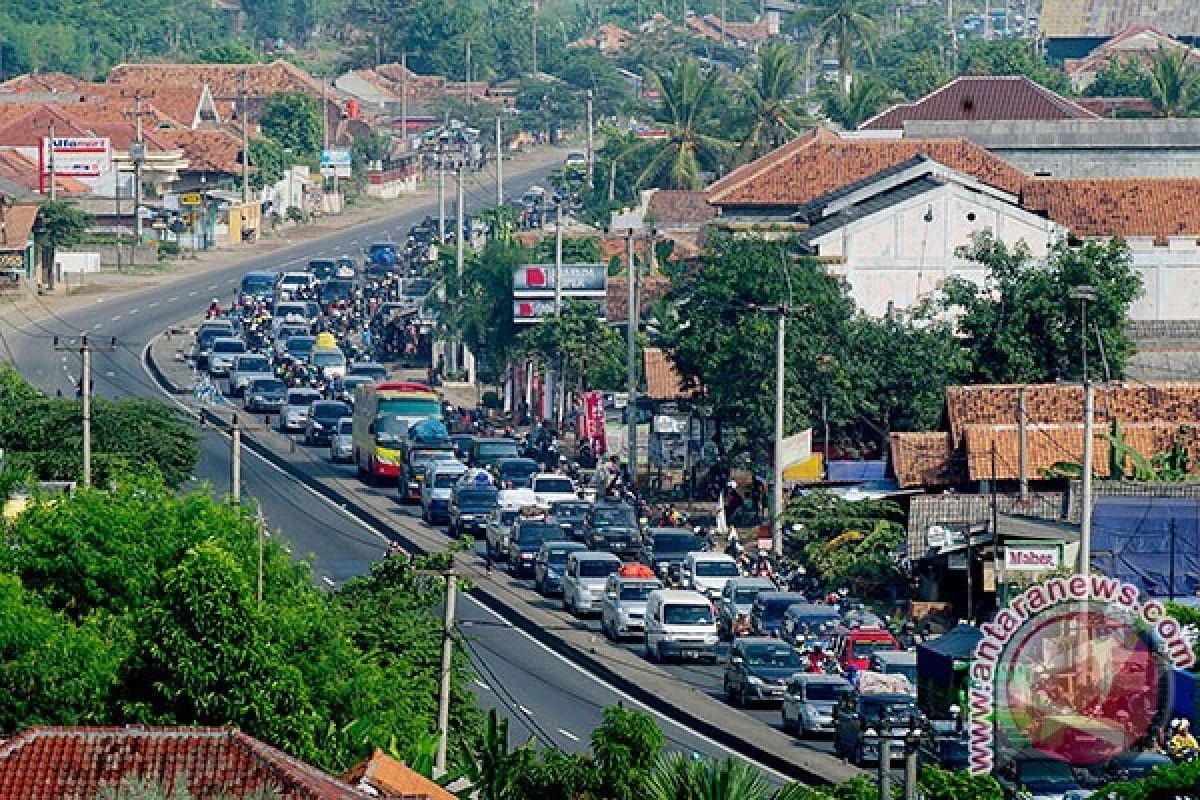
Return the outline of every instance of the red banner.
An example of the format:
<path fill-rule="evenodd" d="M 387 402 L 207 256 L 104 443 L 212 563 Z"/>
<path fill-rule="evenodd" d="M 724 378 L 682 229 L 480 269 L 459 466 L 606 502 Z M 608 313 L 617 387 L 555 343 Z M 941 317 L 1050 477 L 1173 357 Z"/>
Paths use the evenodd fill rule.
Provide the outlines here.
<path fill-rule="evenodd" d="M 577 429 L 581 438 L 587 439 L 591 446 L 593 454 L 599 456 L 606 452 L 605 414 L 603 394 L 597 390 L 580 394 L 580 405 Z"/>

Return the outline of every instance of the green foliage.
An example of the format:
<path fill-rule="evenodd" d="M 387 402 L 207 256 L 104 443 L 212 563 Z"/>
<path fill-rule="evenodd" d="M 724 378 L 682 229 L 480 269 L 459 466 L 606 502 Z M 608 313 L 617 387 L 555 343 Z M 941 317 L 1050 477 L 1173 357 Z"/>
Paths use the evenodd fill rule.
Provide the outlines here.
<path fill-rule="evenodd" d="M 563 264 L 576 264 L 599 263 L 602 257 L 602 252 L 599 239 L 595 237 L 564 237 L 562 246 L 563 258 Z M 553 263 L 555 258 L 555 251 L 556 245 L 553 235 L 538 240 L 534 248 L 532 258 L 539 263 Z"/>
<path fill-rule="evenodd" d="M 601 773 L 607 777 L 606 783 L 614 800 L 633 800 L 647 796 L 647 776 L 665 745 L 665 737 L 652 718 L 643 712 L 629 711 L 619 706 L 610 706 L 604 710 L 604 723 L 593 731 L 591 742 L 595 762 Z"/>
<path fill-rule="evenodd" d="M 292 160 L 283 147 L 273 139 L 257 138 L 248 140 L 249 160 L 252 170 L 249 174 L 250 187 L 258 191 L 275 184 L 282 179 Z"/>
<path fill-rule="evenodd" d="M 316 589 L 308 565 L 293 563 L 276 538 L 266 541 L 263 552 L 263 597 L 257 601 L 258 530 L 250 510 L 216 503 L 205 491 L 181 495 L 157 478 L 127 478 L 108 491 L 90 489 L 35 502 L 8 527 L 0 559 L 0 679 L 10 691 L 0 693 L 0 721 L 8 731 L 34 724 L 162 724 L 235 725 L 305 761 L 338 773 L 393 736 L 414 747 L 434 730 L 441 642 L 441 581 L 416 576 L 415 569 L 444 567 L 444 561 L 387 559 L 331 596 Z M 466 659 L 458 652 L 453 684 L 452 755 L 458 761 L 476 736 L 478 719 L 466 683 Z"/>
<path fill-rule="evenodd" d="M 228 39 L 200 50 L 196 55 L 196 61 L 203 63 L 226 64 L 249 64 L 260 63 L 262 59 L 257 51 L 243 43 L 235 40 Z"/>
<path fill-rule="evenodd" d="M 969 39 L 962 43 L 961 57 L 961 74 L 1002 76 L 1023 75 L 1048 88 L 1061 93 L 1071 93 L 1070 81 L 1062 70 L 1050 67 L 1032 40 L 1018 39 Z"/>
<path fill-rule="evenodd" d="M 919 784 L 927 800 L 1002 800 L 1005 796 L 1001 785 L 990 775 L 973 774 L 966 771 L 948 771 L 932 765 L 925 765 L 921 770 L 919 777 Z"/>
<path fill-rule="evenodd" d="M 1167 613 L 1184 627 L 1200 631 L 1200 610 L 1169 601 L 1166 605 Z M 1193 648 L 1196 657 L 1192 667 L 1192 671 L 1200 671 L 1200 645 Z"/>
<path fill-rule="evenodd" d="M 1197 786 L 1200 786 L 1200 762 L 1194 761 L 1173 765 L 1156 767 L 1143 779 L 1111 783 L 1098 789 L 1094 795 L 1112 800 L 1157 800 L 1161 798 L 1190 797 L 1194 795 Z"/>
<path fill-rule="evenodd" d="M 282 92 L 272 95 L 264 104 L 260 122 L 263 133 L 294 155 L 307 158 L 316 156 L 322 144 L 322 125 L 320 104 L 317 99 L 300 92 Z"/>
<path fill-rule="evenodd" d="M 852 130 L 883 109 L 891 101 L 891 92 L 884 83 L 873 78 L 868 77 L 855 80 L 848 90 L 838 88 L 825 92 L 823 100 L 825 113 L 829 119 L 845 129 Z"/>
<path fill-rule="evenodd" d="M 574 299 L 565 299 L 561 313 L 529 327 L 519 335 L 516 346 L 523 353 L 561 370 L 565 384 L 582 390 L 601 389 L 617 389 L 623 385 L 625 345 L 621 335 L 597 315 L 595 305 Z"/>
<path fill-rule="evenodd" d="M 802 554 L 810 569 L 820 576 L 825 585 L 851 588 L 856 596 L 880 596 L 885 588 L 902 576 L 895 556 L 903 542 L 903 512 L 894 502 L 870 500 L 848 501 L 826 492 L 811 492 L 788 503 L 785 519 L 790 529 L 786 543 L 793 552 Z"/>
<path fill-rule="evenodd" d="M 171 782 L 133 775 L 126 775 L 116 787 L 109 786 L 101 789 L 94 800 L 193 800 L 193 794 L 189 791 L 185 777 L 181 774 Z M 235 793 L 225 790 L 221 790 L 211 795 L 212 800 L 282 800 L 282 795 L 276 787 L 266 786 L 243 792 Z"/>
<path fill-rule="evenodd" d="M 437 304 L 444 326 L 459 332 L 463 340 L 482 361 L 481 370 L 485 375 L 494 378 L 503 365 L 517 335 L 512 313 L 512 278 L 515 267 L 530 260 L 528 251 L 515 240 L 491 239 L 480 253 L 470 252 L 465 254 L 463 279 L 460 287 L 452 250 L 443 247 L 441 254 L 441 265 L 446 286 L 446 302 Z"/>
<path fill-rule="evenodd" d="M 35 226 L 35 241 L 40 246 L 56 250 L 78 244 L 95 220 L 90 214 L 77 208 L 70 202 L 58 200 L 47 200 L 41 204 Z"/>
<path fill-rule="evenodd" d="M 695 760 L 683 753 L 671 753 L 663 756 L 649 777 L 646 797 L 650 800 L 767 800 L 771 795 L 770 785 L 761 771 L 745 761 L 729 758 L 715 762 Z"/>
<path fill-rule="evenodd" d="M 798 24 L 801 29 L 809 32 L 812 40 L 822 50 L 834 49 L 842 75 L 848 77 L 855 69 L 856 55 L 860 54 L 873 64 L 875 60 L 880 33 L 878 19 L 882 12 L 881 4 L 875 0 L 815 0 L 798 14 Z"/>
<path fill-rule="evenodd" d="M 1083 91 L 1086 95 L 1094 97 L 1150 97 L 1151 85 L 1148 73 L 1135 58 L 1122 59 L 1113 55 L 1097 74 L 1093 82 Z"/>
<path fill-rule="evenodd" d="M 747 161 L 755 159 L 776 148 L 798 135 L 805 121 L 796 109 L 795 89 L 803 73 L 793 48 L 777 41 L 760 47 L 757 66 L 748 77 L 739 77 L 738 81 L 748 123 L 740 146 L 742 159 Z"/>
<path fill-rule="evenodd" d="M 1097 330 L 1103 342 L 1103 352 L 1113 378 L 1119 378 L 1134 349 L 1126 331 L 1129 307 L 1142 291 L 1140 278 L 1132 268 L 1129 249 L 1122 241 L 1088 242 L 1079 247 L 1059 244 L 1045 261 L 1035 261 L 1023 244 L 1011 249 L 988 233 L 980 234 L 962 255 L 987 267 L 988 278 L 984 286 L 953 277 L 942 285 L 943 308 L 962 312 L 956 326 L 969 351 L 968 382 L 1003 383 L 1040 383 L 1082 377 L 1081 345 L 1086 346 L 1090 365 L 1101 370 L 1101 353 L 1096 341 Z M 1080 302 L 1069 297 L 1071 288 L 1085 284 L 1095 288 L 1098 299 L 1087 304 L 1089 335 L 1081 342 Z"/>
<path fill-rule="evenodd" d="M 260 35 L 276 38 L 282 38 L 294 44 L 304 44 L 308 37 L 324 23 L 331 19 L 337 7 L 337 0 L 242 0 L 242 4 L 254 22 L 254 30 Z"/>
<path fill-rule="evenodd" d="M 1160 50 L 1155 56 L 1149 70 L 1150 97 L 1158 115 L 1166 117 L 1177 117 L 1190 116 L 1200 112 L 1200 69 L 1190 57 L 1191 51 L 1183 46 L 1169 51 Z"/>
<path fill-rule="evenodd" d="M 93 479 L 100 486 L 127 470 L 149 466 L 158 470 L 169 485 L 177 486 L 189 477 L 198 457 L 194 430 L 190 420 L 175 408 L 155 399 L 145 398 L 112 401 L 96 396 L 92 410 L 93 456 Z M 31 475 L 40 480 L 78 480 L 82 469 L 82 408 L 79 400 L 47 397 L 24 382 L 13 367 L 0 367 L 0 447 L 5 450 L 7 467 L 19 473 Z"/>
<path fill-rule="evenodd" d="M 941 59 L 927 50 L 915 54 L 902 60 L 895 68 L 883 74 L 890 86 L 907 100 L 912 101 L 921 98 L 947 83 L 950 78 Z"/>

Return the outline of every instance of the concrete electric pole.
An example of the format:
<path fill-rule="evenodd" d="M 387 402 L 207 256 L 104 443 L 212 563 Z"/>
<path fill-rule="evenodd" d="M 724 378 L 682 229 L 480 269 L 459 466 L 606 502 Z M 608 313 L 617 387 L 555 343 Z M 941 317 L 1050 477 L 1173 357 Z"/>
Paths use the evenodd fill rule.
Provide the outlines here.
<path fill-rule="evenodd" d="M 81 374 L 78 392 L 82 406 L 82 469 L 81 482 L 86 487 L 92 486 L 92 433 L 91 429 L 92 393 L 92 355 L 93 351 L 110 352 L 116 350 L 117 342 L 114 336 L 107 344 L 95 344 L 84 334 L 77 339 L 61 341 L 58 336 L 54 338 L 54 350 L 62 352 L 78 352 L 81 357 Z"/>

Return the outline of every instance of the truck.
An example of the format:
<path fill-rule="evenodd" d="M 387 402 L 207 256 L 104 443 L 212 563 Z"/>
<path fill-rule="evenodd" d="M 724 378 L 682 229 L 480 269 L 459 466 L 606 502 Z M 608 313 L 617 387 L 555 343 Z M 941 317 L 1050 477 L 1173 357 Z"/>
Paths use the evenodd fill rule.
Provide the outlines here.
<path fill-rule="evenodd" d="M 403 451 L 411 425 L 428 419 L 441 420 L 443 415 L 441 399 L 437 392 L 424 384 L 408 382 L 387 382 L 358 386 L 355 391 L 355 410 L 352 429 L 354 460 L 359 478 L 365 482 L 395 482 L 400 476 Z"/>

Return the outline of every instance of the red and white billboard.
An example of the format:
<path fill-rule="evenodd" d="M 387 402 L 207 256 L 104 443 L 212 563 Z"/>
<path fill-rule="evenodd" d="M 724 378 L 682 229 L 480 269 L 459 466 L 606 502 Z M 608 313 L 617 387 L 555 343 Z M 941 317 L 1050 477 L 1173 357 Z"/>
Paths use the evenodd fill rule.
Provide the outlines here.
<path fill-rule="evenodd" d="M 52 140 L 48 137 L 42 137 L 39 156 L 40 166 L 43 181 L 49 176 L 52 164 L 55 177 L 98 177 L 112 170 L 112 151 L 110 138 L 104 137 L 56 137 Z"/>
<path fill-rule="evenodd" d="M 607 449 L 605 412 L 603 394 L 597 391 L 582 392 L 579 397 L 579 412 L 577 429 L 580 433 L 580 437 L 586 439 L 590 444 L 593 454 L 598 456 L 606 453 Z"/>

